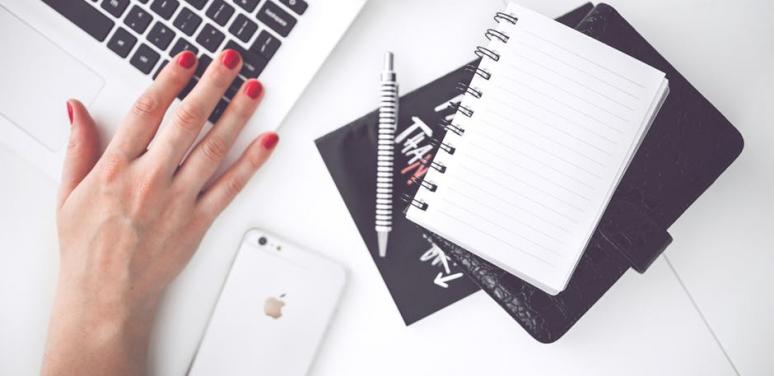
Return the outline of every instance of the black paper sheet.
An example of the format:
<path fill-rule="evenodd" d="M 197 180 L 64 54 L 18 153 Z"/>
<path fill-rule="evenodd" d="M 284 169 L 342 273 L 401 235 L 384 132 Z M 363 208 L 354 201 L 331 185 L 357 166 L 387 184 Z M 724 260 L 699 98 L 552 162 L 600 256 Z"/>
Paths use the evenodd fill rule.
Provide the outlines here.
<path fill-rule="evenodd" d="M 374 229 L 378 110 L 374 111 L 316 140 L 317 147 L 350 213 L 406 324 L 411 324 L 475 292 L 479 289 L 445 253 L 431 242 L 422 229 L 406 219 L 400 209 L 406 206 L 399 198 L 405 194 L 413 197 L 418 185 L 410 179 L 423 177 L 427 168 L 422 165 L 423 161 L 431 161 L 436 149 L 431 143 L 432 138 L 442 139 L 444 131 L 440 124 L 444 118 L 451 119 L 455 111 L 448 104 L 461 101 L 462 91 L 474 74 L 464 66 L 400 98 L 398 127 L 396 133 L 393 221 L 386 258 L 378 257 L 377 234 Z M 589 3 L 559 18 L 560 23 L 576 25 L 592 7 Z M 378 66 L 373 73 L 378 77 Z"/>

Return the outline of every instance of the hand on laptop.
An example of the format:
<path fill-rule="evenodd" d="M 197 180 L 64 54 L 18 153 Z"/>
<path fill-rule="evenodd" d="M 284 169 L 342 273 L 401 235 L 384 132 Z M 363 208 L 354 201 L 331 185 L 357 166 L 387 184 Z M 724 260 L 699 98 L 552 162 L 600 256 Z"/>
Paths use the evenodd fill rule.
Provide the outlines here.
<path fill-rule="evenodd" d="M 159 131 L 159 125 L 173 100 L 189 81 L 196 68 L 196 56 L 189 52 L 180 53 L 162 72 L 146 92 L 139 98 L 112 140 L 101 155 L 95 123 L 81 103 L 72 99 L 67 105 L 72 126 L 70 145 L 65 162 L 58 204 L 58 228 L 60 247 L 60 274 L 51 320 L 43 368 L 44 374 L 144 374 L 146 348 L 155 311 L 163 290 L 188 262 L 213 220 L 227 206 L 270 155 L 279 139 L 275 132 L 261 134 L 222 176 L 208 183 L 263 96 L 263 87 L 257 80 L 248 80 L 212 129 L 183 162 L 186 151 L 191 147 L 211 112 L 240 70 L 242 62 L 238 53 L 227 49 L 211 64 L 197 85 L 170 116 L 172 122 Z"/>

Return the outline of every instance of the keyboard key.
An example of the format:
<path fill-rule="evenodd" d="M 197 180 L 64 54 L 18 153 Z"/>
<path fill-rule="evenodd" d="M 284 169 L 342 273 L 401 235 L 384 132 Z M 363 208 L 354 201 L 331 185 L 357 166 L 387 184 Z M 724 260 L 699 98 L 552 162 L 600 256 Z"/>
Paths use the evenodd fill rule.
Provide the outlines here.
<path fill-rule="evenodd" d="M 225 95 L 230 101 L 233 97 L 239 90 L 244 83 L 246 81 L 238 76 L 231 84 L 227 89 Z"/>
<path fill-rule="evenodd" d="M 164 60 L 156 71 L 153 76 L 154 81 L 166 66 L 169 62 L 169 60 Z"/>
<path fill-rule="evenodd" d="M 163 51 L 167 49 L 176 34 L 169 28 L 160 22 L 156 22 L 148 34 L 147 39 L 154 45 Z"/>
<path fill-rule="evenodd" d="M 195 75 L 199 77 L 202 77 L 209 64 L 212 63 L 212 58 L 206 55 L 203 55 L 199 57 L 199 61 L 197 66 L 196 69 Z"/>
<path fill-rule="evenodd" d="M 235 3 L 241 7 L 246 11 L 251 14 L 256 8 L 260 1 L 261 0 L 234 0 Z"/>
<path fill-rule="evenodd" d="M 240 73 L 247 78 L 257 78 L 265 68 L 268 62 L 264 57 L 258 54 L 250 52 L 246 50 L 233 41 L 229 41 L 224 48 L 229 49 L 234 49 L 242 55 L 243 65 Z"/>
<path fill-rule="evenodd" d="M 214 27 L 211 24 L 207 23 L 200 32 L 196 40 L 200 44 L 205 48 L 211 52 L 216 52 L 223 41 L 225 37 L 225 35 Z"/>
<path fill-rule="evenodd" d="M 252 37 L 257 30 L 259 26 L 254 22 L 253 22 L 247 17 L 241 14 L 239 14 L 235 20 L 229 28 L 229 32 L 244 42 L 248 42 Z"/>
<path fill-rule="evenodd" d="M 203 9 L 206 4 L 209 1 L 207 0 L 186 0 L 186 2 L 187 2 L 197 9 L 199 10 Z"/>
<path fill-rule="evenodd" d="M 169 20 L 177 9 L 179 5 L 179 1 L 175 0 L 154 0 L 151 6 L 151 10 L 153 11 L 166 20 Z"/>
<path fill-rule="evenodd" d="M 84 0 L 70 0 L 66 1 L 58 0 L 44 0 L 42 1 L 70 21 L 96 39 L 101 42 L 105 40 L 115 24 L 114 21 L 90 4 Z"/>
<path fill-rule="evenodd" d="M 174 26 L 184 33 L 189 36 L 193 36 L 195 32 L 201 23 L 202 22 L 202 18 L 187 8 L 183 8 L 173 22 Z"/>
<path fill-rule="evenodd" d="M 272 1 L 267 1 L 261 8 L 257 16 L 258 20 L 265 24 L 275 31 L 283 37 L 287 37 L 290 32 L 296 23 L 296 19 L 294 17 Z"/>
<path fill-rule="evenodd" d="M 198 54 L 198 48 L 186 40 L 182 38 L 178 38 L 177 42 L 175 44 L 170 52 L 170 56 L 175 56 L 179 53 L 185 50 L 191 51 L 195 54 Z"/>
<path fill-rule="evenodd" d="M 229 103 L 225 99 L 221 99 L 219 103 L 216 106 L 209 118 L 210 122 L 215 123 L 217 122 L 225 111 Z"/>
<path fill-rule="evenodd" d="M 125 18 L 124 23 L 126 25 L 134 31 L 139 34 L 143 34 L 151 22 L 152 18 L 151 14 L 147 12 L 140 7 L 136 5 L 134 5 Z"/>
<path fill-rule="evenodd" d="M 152 48 L 145 44 L 141 44 L 140 46 L 134 54 L 130 61 L 132 65 L 145 74 L 149 74 L 152 70 L 160 58 L 160 55 L 152 49 Z"/>
<path fill-rule="evenodd" d="M 192 77 L 186 85 L 181 91 L 178 95 L 177 98 L 181 99 L 182 100 L 192 91 L 198 82 L 198 80 L 196 77 Z"/>
<path fill-rule="evenodd" d="M 102 0 L 101 8 L 105 10 L 112 15 L 117 18 L 121 17 L 127 8 L 129 4 L 129 0 Z"/>
<path fill-rule="evenodd" d="M 254 53 L 258 53 L 266 58 L 266 60 L 270 60 L 274 55 L 281 45 L 281 41 L 270 33 L 263 29 L 252 46 L 251 45 L 250 51 Z"/>
<path fill-rule="evenodd" d="M 308 4 L 303 0 L 279 0 L 281 3 L 285 5 L 297 14 L 302 16 L 308 7 Z"/>
<path fill-rule="evenodd" d="M 108 48 L 110 49 L 123 58 L 127 57 L 137 42 L 137 38 L 125 29 L 121 27 L 119 27 L 108 42 Z"/>
<path fill-rule="evenodd" d="M 234 8 L 226 3 L 222 0 L 214 0 L 207 10 L 206 15 L 218 24 L 222 26 L 226 25 L 234 13 Z"/>

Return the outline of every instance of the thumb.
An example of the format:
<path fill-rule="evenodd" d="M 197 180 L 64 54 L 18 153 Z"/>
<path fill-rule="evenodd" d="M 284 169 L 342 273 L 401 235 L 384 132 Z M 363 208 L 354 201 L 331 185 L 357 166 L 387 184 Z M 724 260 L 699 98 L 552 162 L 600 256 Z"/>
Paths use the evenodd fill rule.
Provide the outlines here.
<path fill-rule="evenodd" d="M 82 103 L 73 99 L 67 100 L 67 111 L 71 126 L 71 131 L 63 167 L 59 193 L 58 206 L 61 207 L 74 189 L 75 189 L 91 170 L 97 161 L 99 156 L 99 139 L 95 123 Z"/>

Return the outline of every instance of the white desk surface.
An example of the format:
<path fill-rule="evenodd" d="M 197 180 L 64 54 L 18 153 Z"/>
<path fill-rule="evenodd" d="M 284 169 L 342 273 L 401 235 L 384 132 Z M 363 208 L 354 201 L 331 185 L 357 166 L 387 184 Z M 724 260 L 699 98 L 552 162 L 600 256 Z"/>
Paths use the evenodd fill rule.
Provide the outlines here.
<path fill-rule="evenodd" d="M 774 209 L 774 157 L 772 121 L 774 117 L 774 3 L 768 0 L 724 2 L 703 0 L 609 1 L 742 131 L 747 143 L 744 153 L 727 172 L 670 230 L 676 241 L 645 275 L 629 271 L 562 340 L 549 346 L 536 343 L 483 293 L 478 293 L 410 327 L 405 327 L 314 145 L 312 140 L 375 108 L 376 73 L 384 50 L 395 50 L 403 92 L 407 92 L 467 62 L 501 1 L 425 0 L 371 0 L 281 128 L 282 139 L 275 157 L 207 234 L 197 255 L 171 288 L 157 324 L 151 348 L 151 371 L 159 375 L 180 375 L 185 371 L 242 233 L 250 226 L 264 227 L 319 250 L 345 264 L 350 272 L 349 287 L 311 373 L 316 375 L 477 374 L 771 375 L 774 371 L 774 294 L 769 290 L 774 282 L 773 222 L 769 215 Z M 0 262 L 0 375 L 32 375 L 39 370 L 58 262 L 54 220 L 55 184 L 7 149 L 0 146 L 0 237 L 2 244 Z M 523 0 L 523 4 L 554 17 L 581 3 L 576 0 L 551 1 Z"/>

